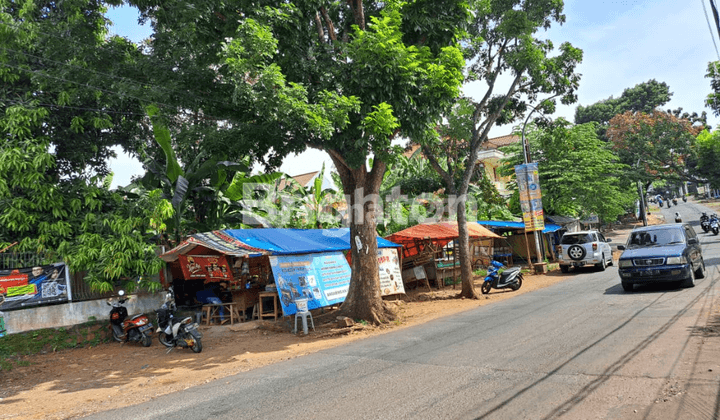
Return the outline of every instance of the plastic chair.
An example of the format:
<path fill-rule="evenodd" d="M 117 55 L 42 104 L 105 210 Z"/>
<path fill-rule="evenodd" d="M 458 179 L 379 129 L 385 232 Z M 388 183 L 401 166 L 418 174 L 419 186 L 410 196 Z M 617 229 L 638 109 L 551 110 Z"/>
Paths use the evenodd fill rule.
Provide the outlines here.
<path fill-rule="evenodd" d="M 298 330 L 298 326 L 297 322 L 300 317 L 302 318 L 302 322 L 303 330 L 304 335 L 308 335 L 308 325 L 307 320 L 309 316 L 313 331 L 315 331 L 314 322 L 312 315 L 308 310 L 303 312 L 295 312 L 295 323 L 294 327 L 293 334 L 297 334 Z"/>

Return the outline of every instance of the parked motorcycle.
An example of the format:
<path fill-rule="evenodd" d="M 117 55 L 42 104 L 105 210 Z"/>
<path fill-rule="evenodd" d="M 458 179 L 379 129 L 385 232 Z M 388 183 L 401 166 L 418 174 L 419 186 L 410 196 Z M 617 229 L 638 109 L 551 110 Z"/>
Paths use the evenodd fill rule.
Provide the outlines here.
<path fill-rule="evenodd" d="M 676 212 L 675 215 L 675 223 L 682 223 L 682 219 L 678 212 Z"/>
<path fill-rule="evenodd" d="M 720 220 L 716 214 L 712 214 L 710 218 L 710 231 L 711 229 L 714 235 L 718 235 L 720 232 Z"/>
<path fill-rule="evenodd" d="M 174 316 L 177 309 L 172 288 L 171 287 L 166 296 L 165 301 L 160 309 L 156 310 L 158 327 L 157 332 L 160 343 L 168 347 L 168 352 L 176 347 L 189 348 L 194 352 L 199 354 L 202 350 L 201 333 L 198 329 L 198 324 L 194 322 L 191 317 L 186 317 L 181 319 Z"/>
<path fill-rule="evenodd" d="M 113 307 L 110 312 L 110 326 L 114 340 L 120 342 L 138 341 L 145 347 L 149 347 L 152 343 L 151 335 L 153 326 L 145 314 L 138 314 L 128 319 L 128 314 L 127 309 L 123 306 L 131 297 L 125 297 L 124 291 L 120 289 L 118 299 L 108 299 L 107 304 Z"/>
<path fill-rule="evenodd" d="M 502 263 L 493 260 L 488 268 L 481 290 L 483 294 L 488 294 L 491 289 L 502 289 L 509 288 L 514 291 L 521 288 L 523 279 L 523 275 L 518 267 L 509 268 L 500 273 L 499 272 L 500 269 L 505 267 Z"/>
<path fill-rule="evenodd" d="M 700 223 L 701 227 L 706 234 L 710 229 L 710 217 L 706 214 L 708 213 L 703 212 L 700 218 Z"/>
<path fill-rule="evenodd" d="M 677 206 L 678 205 L 678 201 L 677 198 L 673 198 L 672 201 L 673 205 Z"/>
<path fill-rule="evenodd" d="M 682 197 L 683 202 L 687 202 L 687 197 L 685 196 Z"/>
<path fill-rule="evenodd" d="M 668 199 L 667 202 L 667 208 L 671 208 L 672 200 Z"/>

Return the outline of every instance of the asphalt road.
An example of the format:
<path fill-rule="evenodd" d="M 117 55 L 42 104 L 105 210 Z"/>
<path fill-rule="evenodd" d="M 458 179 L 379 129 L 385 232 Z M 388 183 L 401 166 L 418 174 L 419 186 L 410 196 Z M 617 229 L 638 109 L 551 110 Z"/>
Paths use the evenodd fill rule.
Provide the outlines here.
<path fill-rule="evenodd" d="M 670 222 L 676 211 L 700 232 L 708 275 L 689 290 L 665 286 L 647 286 L 630 293 L 622 292 L 616 266 L 601 272 L 588 268 L 567 274 L 568 280 L 549 287 L 442 319 L 247 372 L 153 400 L 144 404 L 91 416 L 97 419 L 286 419 L 305 418 L 328 419 L 547 419 L 552 418 L 585 419 L 637 419 L 717 418 L 720 369 L 701 383 L 710 394 L 677 394 L 674 406 L 660 403 L 677 386 L 685 388 L 696 382 L 691 369 L 697 350 L 693 336 L 708 320 L 707 315 L 718 297 L 718 264 L 720 260 L 720 237 L 701 233 L 698 220 L 702 207 L 693 203 L 684 203 L 662 211 Z"/>

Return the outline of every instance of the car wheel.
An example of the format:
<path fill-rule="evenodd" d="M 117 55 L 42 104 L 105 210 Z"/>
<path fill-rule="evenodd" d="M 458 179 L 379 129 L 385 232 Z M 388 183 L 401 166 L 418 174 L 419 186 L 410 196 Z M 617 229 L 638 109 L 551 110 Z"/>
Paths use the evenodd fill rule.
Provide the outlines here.
<path fill-rule="evenodd" d="M 689 277 L 681 282 L 681 287 L 687 288 L 691 288 L 695 286 L 695 273 L 691 269 Z"/>
<path fill-rule="evenodd" d="M 603 253 L 601 256 L 601 262 L 595 265 L 600 271 L 605 271 L 607 265 L 606 262 L 605 256 Z"/>
<path fill-rule="evenodd" d="M 564 273 L 568 273 L 569 269 L 569 266 L 567 265 L 560 265 L 561 272 Z"/>
<path fill-rule="evenodd" d="M 625 292 L 633 292 L 634 290 L 634 284 L 629 282 L 623 281 L 621 281 L 621 283 L 622 287 Z"/>
<path fill-rule="evenodd" d="M 697 279 L 701 279 L 705 277 L 705 267 L 704 260 L 701 259 L 700 267 L 695 272 L 695 276 Z"/>
<path fill-rule="evenodd" d="M 585 257 L 586 253 L 586 250 L 582 247 L 578 245 L 572 245 L 568 250 L 568 254 L 572 260 L 581 260 Z"/>

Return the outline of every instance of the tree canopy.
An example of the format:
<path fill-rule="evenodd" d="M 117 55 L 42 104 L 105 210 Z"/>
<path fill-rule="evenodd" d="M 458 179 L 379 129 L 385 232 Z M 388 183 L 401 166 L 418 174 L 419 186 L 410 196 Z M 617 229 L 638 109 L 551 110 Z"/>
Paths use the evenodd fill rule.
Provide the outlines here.
<path fill-rule="evenodd" d="M 548 97 L 560 97 L 561 102 L 567 104 L 575 102 L 580 76 L 574 69 L 582 59 L 582 51 L 567 43 L 561 44 L 556 52 L 552 41 L 536 36 L 537 30 L 548 29 L 554 23 L 562 24 L 565 20 L 562 2 L 513 0 L 498 2 L 477 2 L 474 15 L 468 30 L 464 53 L 468 64 L 465 82 L 482 82 L 487 87 L 480 99 L 460 98 L 445 115 L 446 123 L 439 125 L 438 135 L 428 139 L 410 137 L 423 147 L 423 151 L 444 181 L 447 193 L 462 198 L 467 192 L 475 171 L 478 153 L 494 126 L 515 122 L 536 104 L 542 102 L 541 112 L 553 113 L 555 105 L 553 101 L 542 101 Z M 478 298 L 473 288 L 469 246 L 464 207 L 457 211 L 460 236 L 460 255 L 463 284 L 461 295 L 470 298 Z M 505 77 L 509 78 L 507 85 L 499 81 Z"/>
<path fill-rule="evenodd" d="M 607 143 L 598 138 L 595 123 L 573 125 L 562 118 L 552 123 L 542 127 L 533 126 L 527 135 L 530 146 L 532 159 L 537 162 L 542 192 L 543 208 L 549 214 L 580 217 L 585 217 L 595 214 L 604 222 L 616 221 L 618 216 L 625 214 L 636 198 L 635 190 L 621 178 L 626 169 Z M 511 175 L 515 164 L 523 163 L 522 150 L 518 144 L 502 149 L 513 153 L 513 157 L 508 159 L 505 174 Z"/>

